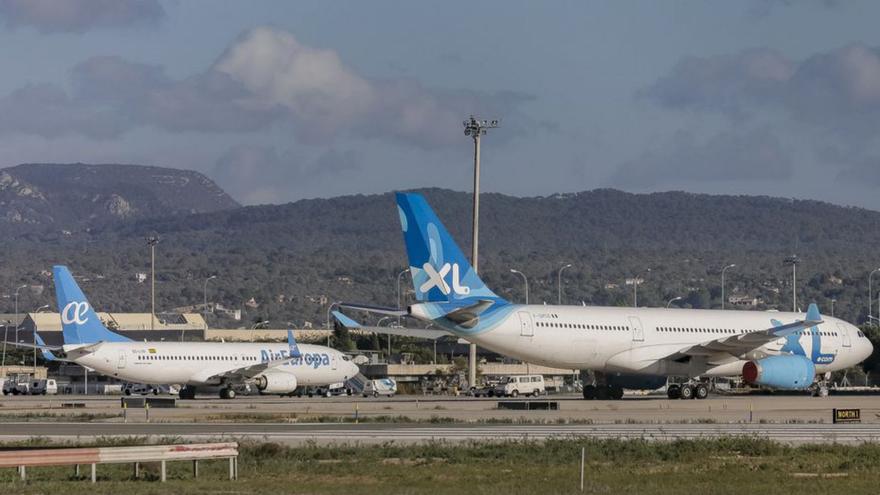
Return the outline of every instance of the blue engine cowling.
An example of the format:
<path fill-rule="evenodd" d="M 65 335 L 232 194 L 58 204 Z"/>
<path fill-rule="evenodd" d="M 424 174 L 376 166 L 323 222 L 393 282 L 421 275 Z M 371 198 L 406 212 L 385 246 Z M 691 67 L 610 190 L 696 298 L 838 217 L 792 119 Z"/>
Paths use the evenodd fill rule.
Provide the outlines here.
<path fill-rule="evenodd" d="M 773 356 L 747 362 L 743 367 L 742 373 L 744 380 L 748 383 L 782 389 L 805 389 L 812 385 L 815 375 L 815 367 L 812 361 L 803 356 L 793 355 L 784 355 L 782 356 Z"/>

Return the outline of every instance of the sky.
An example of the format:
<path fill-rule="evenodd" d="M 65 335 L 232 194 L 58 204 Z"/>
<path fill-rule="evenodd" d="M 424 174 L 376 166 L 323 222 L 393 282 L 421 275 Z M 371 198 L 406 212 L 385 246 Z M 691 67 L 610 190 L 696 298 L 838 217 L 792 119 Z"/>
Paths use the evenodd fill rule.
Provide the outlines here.
<path fill-rule="evenodd" d="M 819 0 L 669 1 L 519 1 L 445 2 L 353 1 L 320 2 L 188 0 L 0 0 L 0 167 L 37 162 L 131 163 L 190 169 L 205 173 L 243 204 L 283 203 L 300 199 L 429 187 L 472 190 L 472 142 L 463 132 L 462 121 L 470 115 L 502 122 L 482 139 L 482 191 L 533 197 L 611 187 L 637 193 L 676 190 L 717 194 L 743 194 L 819 200 L 880 210 L 880 28 L 880 2 Z"/>

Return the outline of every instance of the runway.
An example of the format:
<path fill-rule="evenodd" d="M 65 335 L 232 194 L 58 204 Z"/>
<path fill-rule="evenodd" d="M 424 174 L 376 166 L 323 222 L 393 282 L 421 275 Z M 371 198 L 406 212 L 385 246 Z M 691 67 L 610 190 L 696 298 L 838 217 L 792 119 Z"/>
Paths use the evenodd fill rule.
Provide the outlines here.
<path fill-rule="evenodd" d="M 880 425 L 868 424 L 655 424 L 541 425 L 464 425 L 458 424 L 440 425 L 402 424 L 355 424 L 223 423 L 200 424 L 196 423 L 103 423 L 20 422 L 3 424 L 0 441 L 13 441 L 39 437 L 70 441 L 103 437 L 176 437 L 186 440 L 231 439 L 276 442 L 295 446 L 313 443 L 320 445 L 346 444 L 415 443 L 434 441 L 458 442 L 475 441 L 543 440 L 571 438 L 616 439 L 644 439 L 654 441 L 731 437 L 749 437 L 764 438 L 790 444 L 819 443 L 855 444 L 880 441 Z"/>

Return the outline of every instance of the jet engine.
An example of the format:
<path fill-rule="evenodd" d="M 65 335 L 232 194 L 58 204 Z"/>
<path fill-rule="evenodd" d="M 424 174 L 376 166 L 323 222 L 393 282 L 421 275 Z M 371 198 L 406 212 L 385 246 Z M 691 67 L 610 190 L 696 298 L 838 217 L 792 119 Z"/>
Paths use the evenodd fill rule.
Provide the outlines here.
<path fill-rule="evenodd" d="M 813 383 L 815 375 L 815 368 L 812 361 L 803 356 L 795 355 L 783 355 L 779 356 L 772 356 L 747 362 L 743 367 L 742 373 L 744 380 L 748 383 L 782 389 L 804 389 L 810 387 Z"/>
<path fill-rule="evenodd" d="M 269 370 L 254 378 L 254 382 L 260 393 L 269 394 L 287 394 L 293 392 L 297 386 L 297 379 L 293 374 L 275 370 Z"/>

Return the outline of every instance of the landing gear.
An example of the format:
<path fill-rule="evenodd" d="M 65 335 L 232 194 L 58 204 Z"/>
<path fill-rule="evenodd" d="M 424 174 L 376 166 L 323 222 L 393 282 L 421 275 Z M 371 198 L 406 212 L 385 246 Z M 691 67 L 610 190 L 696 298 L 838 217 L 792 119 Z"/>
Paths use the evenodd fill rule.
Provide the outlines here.
<path fill-rule="evenodd" d="M 819 375 L 822 377 L 811 387 L 812 391 L 812 396 L 817 397 L 827 397 L 829 393 L 828 381 L 830 380 L 830 373 L 826 373 L 823 375 Z"/>
<path fill-rule="evenodd" d="M 707 384 L 700 382 L 692 382 L 694 383 L 674 384 L 669 384 L 667 387 L 667 395 L 670 400 L 680 399 L 687 400 L 694 399 L 698 399 L 702 400 L 707 398 L 709 394 L 709 387 Z"/>
<path fill-rule="evenodd" d="M 680 391 L 680 398 L 684 400 L 689 400 L 694 398 L 694 389 L 690 384 L 686 384 L 681 386 Z"/>
<path fill-rule="evenodd" d="M 196 388 L 191 386 L 184 386 L 179 392 L 179 398 L 183 400 L 190 400 L 195 399 Z"/>
<path fill-rule="evenodd" d="M 618 386 L 600 385 L 588 385 L 583 388 L 583 397 L 587 400 L 618 400 L 622 399 L 624 392 L 623 388 Z"/>
<path fill-rule="evenodd" d="M 234 399 L 236 395 L 236 393 L 234 389 L 230 387 L 225 387 L 227 388 L 221 388 L 219 394 L 220 398 L 225 400 Z"/>
<path fill-rule="evenodd" d="M 585 400 L 592 400 L 596 399 L 597 391 L 596 386 L 592 385 L 587 385 L 583 387 L 583 396 Z"/>

